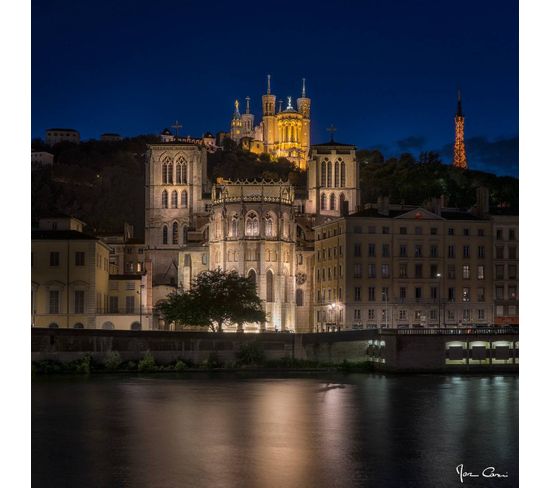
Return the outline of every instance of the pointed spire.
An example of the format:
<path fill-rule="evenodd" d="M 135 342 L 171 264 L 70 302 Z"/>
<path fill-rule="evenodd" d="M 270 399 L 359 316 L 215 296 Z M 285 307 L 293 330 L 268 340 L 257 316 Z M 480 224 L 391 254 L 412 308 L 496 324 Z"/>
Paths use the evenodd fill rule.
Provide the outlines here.
<path fill-rule="evenodd" d="M 306 79 L 304 78 L 302 78 L 302 98 L 306 98 L 306 87 L 305 83 Z"/>
<path fill-rule="evenodd" d="M 246 114 L 249 114 L 250 112 L 250 97 L 248 96 L 245 98 L 246 102 Z"/>
<path fill-rule="evenodd" d="M 283 100 L 281 99 L 279 100 L 278 101 L 279 105 L 279 109 L 278 112 L 280 113 L 282 110 L 282 106 Z"/>
<path fill-rule="evenodd" d="M 271 86 L 270 84 L 271 76 L 269 73 L 267 76 L 267 93 L 268 95 L 271 94 Z"/>
<path fill-rule="evenodd" d="M 463 117 L 462 106 L 461 98 L 461 94 L 460 87 L 457 92 L 457 111 L 456 116 L 461 117 Z"/>

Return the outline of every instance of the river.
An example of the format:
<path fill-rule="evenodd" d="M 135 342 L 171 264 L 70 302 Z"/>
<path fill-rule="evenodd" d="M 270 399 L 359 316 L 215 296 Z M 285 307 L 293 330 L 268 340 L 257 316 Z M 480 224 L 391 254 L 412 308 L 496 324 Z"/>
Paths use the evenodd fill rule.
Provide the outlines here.
<path fill-rule="evenodd" d="M 110 487 L 152 488 L 193 487 L 261 488 L 388 487 L 440 488 L 461 486 L 510 487 L 518 486 L 518 377 L 514 375 L 495 376 L 395 375 L 288 375 L 279 377 L 191 373 L 181 376 L 107 376 L 35 378 L 32 383 L 32 469 L 33 487 L 105 488 Z M 456 469 L 461 463 L 465 470 L 481 477 L 467 477 L 461 485 Z M 482 477 L 483 468 L 494 466 L 494 472 L 508 477 Z"/>

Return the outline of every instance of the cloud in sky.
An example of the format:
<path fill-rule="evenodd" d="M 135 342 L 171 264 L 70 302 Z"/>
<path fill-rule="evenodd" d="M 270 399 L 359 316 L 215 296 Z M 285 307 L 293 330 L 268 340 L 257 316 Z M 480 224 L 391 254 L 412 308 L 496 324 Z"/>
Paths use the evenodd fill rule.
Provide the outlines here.
<path fill-rule="evenodd" d="M 413 135 L 397 141 L 396 140 L 396 144 L 400 151 L 405 152 L 410 152 L 414 150 L 419 150 L 423 149 L 426 143 L 426 138 L 422 136 L 417 136 Z"/>
<path fill-rule="evenodd" d="M 470 169 L 485 171 L 502 175 L 506 175 L 517 176 L 519 172 L 519 136 L 500 138 L 491 141 L 483 135 L 465 139 L 466 151 Z M 443 160 L 451 162 L 453 157 L 453 144 L 447 144 L 439 151 Z"/>

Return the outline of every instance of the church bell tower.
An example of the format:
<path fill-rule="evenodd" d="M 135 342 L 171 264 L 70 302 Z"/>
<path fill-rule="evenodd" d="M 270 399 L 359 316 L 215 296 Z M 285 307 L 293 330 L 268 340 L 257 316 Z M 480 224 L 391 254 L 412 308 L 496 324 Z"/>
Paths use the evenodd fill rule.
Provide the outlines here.
<path fill-rule="evenodd" d="M 267 93 L 262 96 L 263 120 L 263 140 L 266 152 L 271 154 L 274 150 L 274 145 L 276 141 L 276 119 L 275 114 L 276 96 L 271 94 L 271 76 L 267 74 Z"/>

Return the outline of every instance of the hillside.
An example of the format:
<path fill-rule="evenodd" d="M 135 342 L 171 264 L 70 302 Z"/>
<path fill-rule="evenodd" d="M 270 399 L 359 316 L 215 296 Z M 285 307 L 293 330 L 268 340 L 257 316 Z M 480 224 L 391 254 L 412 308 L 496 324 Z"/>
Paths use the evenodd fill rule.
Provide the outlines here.
<path fill-rule="evenodd" d="M 32 142 L 33 150 L 47 150 L 54 153 L 55 159 L 52 167 L 45 167 L 32 172 L 32 187 L 31 218 L 34 226 L 40 216 L 62 213 L 76 216 L 88 224 L 93 232 L 120 231 L 125 221 L 135 224 L 136 237 L 143 237 L 144 217 L 144 174 L 145 154 L 148 143 L 158 142 L 158 137 L 150 135 L 125 139 L 117 142 L 87 141 L 80 144 L 62 143 L 48 149 L 39 139 Z M 360 166 L 361 189 L 363 202 L 375 202 L 380 195 L 389 195 L 392 203 L 420 204 L 433 197 L 447 195 L 450 205 L 468 208 L 475 202 L 475 191 L 478 186 L 486 186 L 490 189 L 491 206 L 518 208 L 518 179 L 510 177 L 498 177 L 489 173 L 459 170 L 443 164 L 435 153 L 423 153 L 418 161 L 408 154 L 386 160 L 380 152 L 375 150 L 359 150 L 357 156 Z M 271 162 L 267 155 L 257 156 L 239 149 L 229 140 L 223 150 L 208 155 L 208 174 L 212 181 L 219 176 L 232 179 L 259 178 L 289 180 L 298 187 L 306 187 L 306 175 L 282 157 L 278 162 Z"/>

